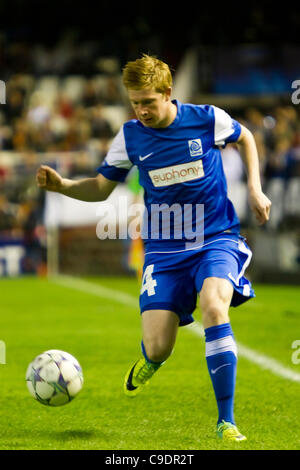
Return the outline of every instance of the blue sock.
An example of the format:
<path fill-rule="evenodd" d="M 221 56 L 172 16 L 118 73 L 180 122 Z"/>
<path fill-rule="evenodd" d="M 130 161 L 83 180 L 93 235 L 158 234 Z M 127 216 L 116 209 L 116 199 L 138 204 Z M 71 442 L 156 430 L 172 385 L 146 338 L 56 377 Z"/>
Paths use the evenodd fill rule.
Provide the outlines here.
<path fill-rule="evenodd" d="M 237 356 L 237 349 L 230 323 L 215 326 L 205 329 L 206 351 L 206 356 L 207 364 L 214 390 L 219 412 L 218 423 L 223 420 L 235 424 L 234 417 L 234 397 L 236 376 Z"/>

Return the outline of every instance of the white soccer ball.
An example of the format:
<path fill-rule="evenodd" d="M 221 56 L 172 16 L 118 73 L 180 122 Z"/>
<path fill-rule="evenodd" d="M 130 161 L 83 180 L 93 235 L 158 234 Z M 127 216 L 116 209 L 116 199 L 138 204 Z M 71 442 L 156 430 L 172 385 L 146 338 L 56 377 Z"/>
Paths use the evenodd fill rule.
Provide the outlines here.
<path fill-rule="evenodd" d="M 67 352 L 53 349 L 44 352 L 36 357 L 29 365 L 26 374 L 26 380 L 27 386 L 31 395 L 42 404 L 50 406 L 59 406 L 64 405 L 72 401 L 82 388 L 83 384 L 83 376 L 82 369 L 77 359 Z"/>

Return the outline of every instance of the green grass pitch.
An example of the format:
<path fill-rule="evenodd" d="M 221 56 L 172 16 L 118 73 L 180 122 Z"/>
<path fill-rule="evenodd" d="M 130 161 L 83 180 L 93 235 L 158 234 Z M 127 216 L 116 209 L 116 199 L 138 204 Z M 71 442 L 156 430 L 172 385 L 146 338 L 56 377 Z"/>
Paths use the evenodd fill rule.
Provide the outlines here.
<path fill-rule="evenodd" d="M 141 326 L 138 305 L 139 287 L 136 280 L 131 278 L 88 278 L 87 282 L 123 292 L 137 299 L 136 304 L 126 305 L 119 302 L 117 291 L 110 299 L 60 285 L 54 282 L 29 277 L 17 279 L 4 279 L 0 281 L 1 297 L 0 338 L 6 344 L 6 364 L 0 364 L 1 389 L 0 400 L 0 449 L 141 450 L 270 449 L 300 449 L 300 430 L 298 424 L 298 416 L 300 405 L 300 384 L 277 376 L 240 356 L 238 363 L 235 414 L 238 427 L 249 438 L 246 442 L 230 444 L 217 440 L 215 433 L 217 409 L 204 357 L 204 339 L 191 333 L 187 328 L 180 328 L 174 353 L 157 373 L 142 394 L 131 400 L 123 394 L 123 378 L 128 368 L 140 355 Z M 267 286 L 255 286 L 256 298 L 235 309 L 230 310 L 231 321 L 237 342 L 274 359 L 299 374 L 300 366 L 292 363 L 292 342 L 300 340 L 299 321 L 299 287 Z M 61 349 L 73 354 L 82 365 L 85 383 L 81 393 L 69 404 L 57 408 L 47 407 L 34 400 L 28 392 L 25 381 L 25 374 L 28 363 L 37 355 L 47 349 Z M 195 311 L 195 319 L 200 321 L 200 311 Z"/>

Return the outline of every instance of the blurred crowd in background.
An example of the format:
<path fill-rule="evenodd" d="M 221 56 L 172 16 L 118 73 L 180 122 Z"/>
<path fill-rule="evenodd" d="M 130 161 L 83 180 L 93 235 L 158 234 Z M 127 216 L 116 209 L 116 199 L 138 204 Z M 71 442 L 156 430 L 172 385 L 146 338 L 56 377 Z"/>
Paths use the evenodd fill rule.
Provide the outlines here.
<path fill-rule="evenodd" d="M 47 48 L 38 44 L 32 49 L 18 43 L 10 45 L 10 52 L 6 58 L 6 70 L 11 70 L 6 77 L 6 103 L 0 106 L 0 234 L 3 240 L 7 236 L 25 237 L 25 244 L 31 254 L 25 262 L 24 271 L 35 273 L 34 250 L 46 241 L 42 218 L 44 195 L 35 185 L 35 172 L 41 161 L 55 165 L 65 155 L 64 168 L 65 175 L 71 177 L 95 175 L 95 170 L 102 162 L 113 138 L 122 122 L 133 117 L 122 86 L 121 77 L 121 61 L 119 57 L 98 57 L 92 43 L 83 44 L 81 49 L 71 47 L 71 43 L 67 41 L 55 48 Z M 262 108 L 249 102 L 247 106 L 231 109 L 230 96 L 224 109 L 253 132 L 259 151 L 262 181 L 265 186 L 274 178 L 286 181 L 300 176 L 300 132 L 299 107 L 292 104 L 290 96 L 283 98 L 278 94 L 278 100 Z M 233 181 L 246 181 L 246 175 L 235 145 L 231 145 L 222 151 L 226 175 Z M 171 64 L 177 63 L 177 57 L 172 57 Z"/>
<path fill-rule="evenodd" d="M 6 82 L 6 103 L 0 107 L 0 246 L 13 238 L 23 240 L 27 255 L 24 257 L 22 271 L 27 272 L 36 272 L 37 265 L 41 267 L 41 253 L 46 262 L 46 235 L 43 223 L 43 213 L 45 198 L 45 193 L 37 188 L 35 181 L 36 170 L 41 163 L 47 163 L 54 167 L 59 167 L 59 171 L 71 178 L 79 176 L 94 176 L 96 167 L 100 165 L 106 154 L 111 140 L 114 136 L 118 126 L 127 118 L 127 111 L 120 86 L 120 74 L 106 73 L 97 76 L 97 80 L 77 76 L 75 81 L 66 81 L 64 89 L 59 77 L 41 77 L 40 81 L 26 74 L 15 74 Z M 104 116 L 103 109 L 111 111 L 109 119 Z M 112 116 L 118 116 L 118 120 L 111 117 L 112 110 Z"/>

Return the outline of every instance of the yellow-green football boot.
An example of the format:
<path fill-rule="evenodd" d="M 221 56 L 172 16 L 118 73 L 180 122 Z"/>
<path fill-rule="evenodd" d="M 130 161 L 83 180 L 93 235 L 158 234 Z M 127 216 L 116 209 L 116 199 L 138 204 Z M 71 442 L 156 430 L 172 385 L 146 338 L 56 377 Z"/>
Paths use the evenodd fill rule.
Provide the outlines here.
<path fill-rule="evenodd" d="M 159 364 L 151 363 L 146 361 L 144 357 L 137 361 L 134 365 L 130 367 L 125 377 L 124 384 L 124 393 L 130 397 L 134 397 L 146 386 L 153 375 L 163 363 Z"/>
<path fill-rule="evenodd" d="M 217 436 L 225 441 L 236 441 L 238 442 L 247 440 L 246 436 L 242 435 L 239 431 L 237 427 L 233 424 L 229 422 L 225 422 L 224 419 L 222 422 L 217 425 Z"/>

